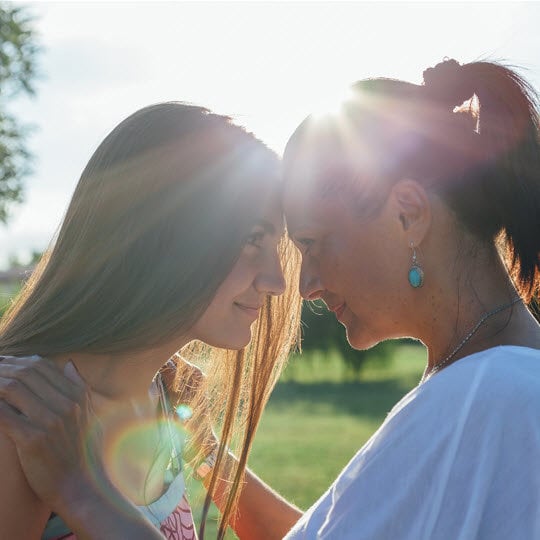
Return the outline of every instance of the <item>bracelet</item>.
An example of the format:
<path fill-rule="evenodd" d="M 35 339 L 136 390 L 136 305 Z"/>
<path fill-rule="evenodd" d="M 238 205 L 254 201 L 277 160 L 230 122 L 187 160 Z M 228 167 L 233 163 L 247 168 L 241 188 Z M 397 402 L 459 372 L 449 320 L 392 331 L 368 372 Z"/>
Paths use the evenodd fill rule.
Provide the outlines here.
<path fill-rule="evenodd" d="M 195 469 L 194 474 L 195 478 L 202 481 L 212 470 L 216 464 L 217 456 L 217 452 L 214 450 L 208 455 L 206 457 L 200 465 Z"/>

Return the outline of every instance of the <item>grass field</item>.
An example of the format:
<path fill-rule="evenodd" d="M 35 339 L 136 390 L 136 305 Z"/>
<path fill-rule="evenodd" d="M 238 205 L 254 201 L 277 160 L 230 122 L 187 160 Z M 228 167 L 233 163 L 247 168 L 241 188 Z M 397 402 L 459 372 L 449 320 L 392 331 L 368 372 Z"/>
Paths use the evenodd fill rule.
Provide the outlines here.
<path fill-rule="evenodd" d="M 20 286 L 18 283 L 0 283 L 0 316 L 2 315 L 13 297 L 17 292 Z"/>
<path fill-rule="evenodd" d="M 416 345 L 404 345 L 396 348 L 392 357 L 381 363 L 367 363 L 363 368 L 360 380 L 353 382 L 338 382 L 344 368 L 341 359 L 335 355 L 316 354 L 312 357 L 293 358 L 271 398 L 257 434 L 250 459 L 250 468 L 288 499 L 304 509 L 311 505 L 328 487 L 342 468 L 378 427 L 394 404 L 418 382 L 425 360 L 425 349 Z M 194 484 L 191 488 L 194 511 L 198 515 L 197 500 L 201 498 Z M 215 538 L 215 527 L 209 526 L 207 538 Z M 232 534 L 227 538 L 236 538 Z"/>

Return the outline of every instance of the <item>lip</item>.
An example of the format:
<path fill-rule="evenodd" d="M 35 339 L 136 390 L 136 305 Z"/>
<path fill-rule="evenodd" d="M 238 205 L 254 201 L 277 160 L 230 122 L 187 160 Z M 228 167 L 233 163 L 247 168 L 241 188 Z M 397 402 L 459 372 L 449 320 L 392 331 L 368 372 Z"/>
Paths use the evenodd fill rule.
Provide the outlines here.
<path fill-rule="evenodd" d="M 330 310 L 335 313 L 336 318 L 339 320 L 344 311 L 346 306 L 346 302 L 344 302 L 340 304 L 335 306 L 329 307 Z"/>
<path fill-rule="evenodd" d="M 243 304 L 237 303 L 235 301 L 234 305 L 240 309 L 241 311 L 255 319 L 258 317 L 260 310 L 261 306 L 259 305 L 254 306 L 252 305 Z"/>

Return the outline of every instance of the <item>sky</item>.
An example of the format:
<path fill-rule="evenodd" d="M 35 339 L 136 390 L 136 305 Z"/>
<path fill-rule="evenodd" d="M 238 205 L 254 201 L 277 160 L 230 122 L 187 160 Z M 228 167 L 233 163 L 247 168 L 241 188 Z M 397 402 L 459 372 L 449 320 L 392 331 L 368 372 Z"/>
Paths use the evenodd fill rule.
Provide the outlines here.
<path fill-rule="evenodd" d="M 331 107 L 355 80 L 375 76 L 386 76 L 421 83 L 423 71 L 448 57 L 464 62 L 492 58 L 515 66 L 540 91 L 540 2 L 420 2 L 249 2 L 166 2 L 15 2 L 28 8 L 35 17 L 35 26 L 42 49 L 39 59 L 40 73 L 35 99 L 20 98 L 11 104 L 11 111 L 34 128 L 28 144 L 34 156 L 33 172 L 25 181 L 25 202 L 13 207 L 7 227 L 0 224 L 0 268 L 5 266 L 10 255 L 26 256 L 31 250 L 45 250 L 59 225 L 80 174 L 97 145 L 118 122 L 141 107 L 161 101 L 178 100 L 202 105 L 232 116 L 280 154 L 296 125 L 309 113 Z"/>

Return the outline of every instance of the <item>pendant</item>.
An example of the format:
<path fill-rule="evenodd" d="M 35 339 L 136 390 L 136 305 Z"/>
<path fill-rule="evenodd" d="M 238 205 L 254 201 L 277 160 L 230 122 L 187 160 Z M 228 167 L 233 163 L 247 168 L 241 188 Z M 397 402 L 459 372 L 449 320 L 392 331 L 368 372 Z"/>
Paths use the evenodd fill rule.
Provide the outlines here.
<path fill-rule="evenodd" d="M 410 285 L 414 288 L 418 288 L 423 285 L 424 277 L 424 272 L 419 266 L 413 265 L 409 270 L 408 274 L 408 278 Z"/>

